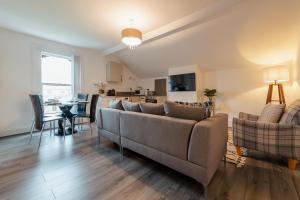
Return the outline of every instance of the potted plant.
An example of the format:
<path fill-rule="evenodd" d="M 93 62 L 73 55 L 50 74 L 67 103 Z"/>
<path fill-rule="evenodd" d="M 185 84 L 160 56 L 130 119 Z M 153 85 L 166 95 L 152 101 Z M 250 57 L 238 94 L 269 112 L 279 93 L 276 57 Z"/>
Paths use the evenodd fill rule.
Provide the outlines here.
<path fill-rule="evenodd" d="M 204 96 L 206 96 L 207 97 L 209 101 L 204 103 L 206 104 L 204 105 L 207 105 L 209 114 L 209 116 L 214 115 L 214 111 L 215 113 L 214 108 L 213 97 L 215 97 L 217 93 L 217 90 L 215 89 L 207 89 L 207 87 L 204 91 Z"/>
<path fill-rule="evenodd" d="M 213 103 L 213 97 L 215 97 L 217 92 L 217 90 L 215 89 L 207 89 L 207 87 L 204 91 L 204 96 L 206 96 L 209 100 L 210 105 L 214 104 Z"/>

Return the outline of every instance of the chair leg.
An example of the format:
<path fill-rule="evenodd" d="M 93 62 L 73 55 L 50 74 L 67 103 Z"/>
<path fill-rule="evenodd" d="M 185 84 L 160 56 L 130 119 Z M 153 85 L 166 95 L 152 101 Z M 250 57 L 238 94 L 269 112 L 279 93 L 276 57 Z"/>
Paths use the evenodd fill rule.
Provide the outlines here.
<path fill-rule="evenodd" d="M 52 127 L 53 129 L 52 122 L 52 121 L 50 121 L 50 137 L 52 133 Z"/>
<path fill-rule="evenodd" d="M 124 156 L 123 155 L 123 149 L 122 145 L 119 145 L 121 157 L 121 159 L 122 161 Z"/>
<path fill-rule="evenodd" d="M 90 125 L 91 137 L 93 132 L 92 129 L 92 125 L 90 120 L 89 125 Z"/>
<path fill-rule="evenodd" d="M 55 135 L 56 127 L 56 121 L 53 122 L 54 128 L 53 126 L 54 131 L 54 135 Z"/>
<path fill-rule="evenodd" d="M 63 119 L 63 129 L 64 139 L 65 141 L 65 139 L 66 129 L 65 131 L 66 127 L 66 119 Z"/>
<path fill-rule="evenodd" d="M 297 164 L 297 160 L 295 159 L 289 159 L 288 162 L 288 168 L 292 170 L 295 170 Z"/>
<path fill-rule="evenodd" d="M 238 155 L 238 156 L 242 156 L 242 151 L 240 147 L 238 146 L 236 146 L 236 151 Z"/>
<path fill-rule="evenodd" d="M 75 123 L 75 117 L 72 117 L 72 124 L 71 122 L 72 130 L 72 135 L 73 137 Z"/>
<path fill-rule="evenodd" d="M 35 122 L 36 121 L 33 121 L 31 127 L 30 136 L 29 145 L 31 142 L 33 133 Z"/>
<path fill-rule="evenodd" d="M 99 129 L 98 131 L 98 143 L 100 146 L 101 141 Z"/>
<path fill-rule="evenodd" d="M 39 143 L 38 148 L 39 150 L 40 147 L 42 136 L 44 129 L 45 123 L 43 123 L 40 135 Z"/>

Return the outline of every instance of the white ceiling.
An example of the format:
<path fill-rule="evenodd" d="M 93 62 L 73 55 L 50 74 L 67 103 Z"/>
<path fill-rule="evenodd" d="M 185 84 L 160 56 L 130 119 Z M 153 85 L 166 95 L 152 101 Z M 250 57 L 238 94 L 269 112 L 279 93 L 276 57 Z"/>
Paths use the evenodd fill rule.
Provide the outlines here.
<path fill-rule="evenodd" d="M 105 50 L 109 49 L 119 44 L 120 40 L 120 31 L 129 25 L 129 19 L 135 19 L 134 26 L 142 30 L 144 34 L 157 30 L 161 27 L 195 13 L 199 13 L 199 19 L 194 22 L 145 43 L 133 51 L 127 49 L 116 52 L 112 54 L 128 65 L 130 69 L 140 77 L 154 77 L 166 75 L 168 67 L 197 64 L 208 70 L 247 67 L 257 65 L 269 65 L 294 59 L 298 51 L 300 30 L 300 0 L 294 0 L 154 0 L 21 0 L 0 0 L 0 26 L 5 28 L 76 46 Z"/>
<path fill-rule="evenodd" d="M 138 28 L 144 33 L 185 16 L 205 6 L 210 0 L 0 0 L 0 26 L 6 28 L 52 40 L 77 46 L 92 48 L 103 50 L 111 47 L 119 43 L 121 30 L 131 24 L 129 19 L 134 19 L 133 25 Z"/>

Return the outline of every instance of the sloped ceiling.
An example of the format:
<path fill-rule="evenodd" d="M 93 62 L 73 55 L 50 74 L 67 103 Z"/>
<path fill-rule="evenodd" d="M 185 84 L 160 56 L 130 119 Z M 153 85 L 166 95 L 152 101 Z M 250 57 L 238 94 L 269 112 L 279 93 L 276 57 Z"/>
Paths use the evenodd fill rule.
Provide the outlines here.
<path fill-rule="evenodd" d="M 72 45 L 103 50 L 119 43 L 120 39 L 121 30 L 130 25 L 130 19 L 134 19 L 133 25 L 145 32 L 155 29 L 165 24 L 187 15 L 204 7 L 214 0 L 0 0 L 0 27 L 2 27 L 48 39 Z"/>
<path fill-rule="evenodd" d="M 283 1 L 279 0 L 251 0 L 247 1 L 237 1 L 233 5 L 222 10 L 213 17 L 193 26 L 154 41 L 144 44 L 133 51 L 128 49 L 117 52 L 116 55 L 134 71 L 139 77 L 154 77 L 167 75 L 167 70 L 169 67 L 199 64 L 204 70 L 215 70 L 233 68 L 239 68 L 255 66 L 264 66 L 277 64 L 285 62 L 290 62 L 295 59 L 298 53 L 300 30 L 300 1 L 294 0 L 287 0 Z"/>
<path fill-rule="evenodd" d="M 0 26 L 9 29 L 52 40 L 76 46 L 98 49 L 103 53 L 120 44 L 120 31 L 124 28 L 129 26 L 129 19 L 134 19 L 134 26 L 140 29 L 145 34 L 197 12 L 201 14 L 201 19 L 196 23 L 192 23 L 148 41 L 134 50 L 122 49 L 109 55 L 117 58 L 127 65 L 132 71 L 140 77 L 154 77 L 165 76 L 169 67 L 197 64 L 206 70 L 210 70 L 272 65 L 284 62 L 290 62 L 297 58 L 299 45 L 300 27 L 300 0 L 294 0 L 54 0 L 48 1 L 26 0 L 0 0 Z"/>

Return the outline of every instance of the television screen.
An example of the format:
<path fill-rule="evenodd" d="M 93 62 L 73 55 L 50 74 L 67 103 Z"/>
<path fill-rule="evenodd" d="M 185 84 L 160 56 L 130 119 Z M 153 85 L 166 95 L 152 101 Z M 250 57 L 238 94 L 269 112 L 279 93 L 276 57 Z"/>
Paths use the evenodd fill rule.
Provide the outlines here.
<path fill-rule="evenodd" d="M 195 73 L 188 73 L 190 74 L 185 74 L 173 75 L 169 76 L 169 91 L 194 91 L 196 90 L 195 77 Z"/>

